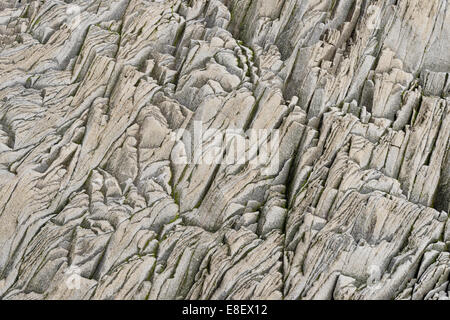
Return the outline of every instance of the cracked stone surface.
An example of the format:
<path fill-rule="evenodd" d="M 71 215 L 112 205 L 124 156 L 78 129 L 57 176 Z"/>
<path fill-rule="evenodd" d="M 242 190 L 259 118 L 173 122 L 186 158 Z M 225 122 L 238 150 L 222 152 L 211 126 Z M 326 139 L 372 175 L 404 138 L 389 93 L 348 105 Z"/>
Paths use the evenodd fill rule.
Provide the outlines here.
<path fill-rule="evenodd" d="M 450 299 L 450 97 L 450 2 L 446 0 L 123 0 L 32 1 L 1 0 L 0 9 L 0 299 Z M 201 156 L 216 147 L 225 158 L 234 152 L 231 144 L 222 144 L 206 133 L 194 142 L 175 138 L 180 129 L 192 134 L 197 124 L 213 129 L 266 130 L 265 142 L 279 141 L 267 152 L 264 142 L 254 144 L 245 136 L 243 150 L 253 155 L 266 154 L 266 161 L 203 163 L 178 161 L 199 152 Z"/>

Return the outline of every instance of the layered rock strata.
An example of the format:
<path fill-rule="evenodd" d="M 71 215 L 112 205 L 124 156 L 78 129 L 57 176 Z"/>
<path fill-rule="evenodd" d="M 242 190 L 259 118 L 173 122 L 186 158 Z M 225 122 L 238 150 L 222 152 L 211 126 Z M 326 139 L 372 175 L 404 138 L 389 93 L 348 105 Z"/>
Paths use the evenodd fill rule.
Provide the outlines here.
<path fill-rule="evenodd" d="M 0 1 L 0 299 L 449 299 L 450 249 L 450 114 L 449 110 L 450 68 L 450 2 L 444 0 L 138 0 Z M 254 132 L 263 133 L 259 139 L 251 140 Z M 246 156 L 228 161 L 236 153 Z M 222 161 L 205 161 L 211 155 Z M 244 133 L 233 138 L 230 132 Z"/>

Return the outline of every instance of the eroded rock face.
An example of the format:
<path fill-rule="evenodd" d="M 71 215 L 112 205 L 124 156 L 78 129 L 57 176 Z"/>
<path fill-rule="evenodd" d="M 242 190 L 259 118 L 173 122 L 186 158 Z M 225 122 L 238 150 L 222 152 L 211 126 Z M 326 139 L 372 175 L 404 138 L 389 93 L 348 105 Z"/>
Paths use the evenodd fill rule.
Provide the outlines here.
<path fill-rule="evenodd" d="M 450 109 L 449 98 L 450 78 L 450 3 L 446 0 L 425 1 L 419 0 L 141 0 L 13 1 L 0 2 L 0 298 L 11 299 L 449 299 L 450 250 Z M 259 139 L 251 140 L 254 133 L 263 133 Z M 244 133 L 230 138 L 229 131 Z M 209 158 L 219 155 L 219 161 L 205 161 Z"/>

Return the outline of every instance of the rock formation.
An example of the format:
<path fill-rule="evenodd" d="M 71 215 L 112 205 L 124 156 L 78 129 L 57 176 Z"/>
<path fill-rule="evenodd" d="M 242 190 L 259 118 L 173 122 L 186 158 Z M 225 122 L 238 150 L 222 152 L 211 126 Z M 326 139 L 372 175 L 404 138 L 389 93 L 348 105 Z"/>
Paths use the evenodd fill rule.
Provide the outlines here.
<path fill-rule="evenodd" d="M 68 0 L 0 1 L 0 299 L 450 299 L 450 140 L 450 2 L 446 0 Z"/>

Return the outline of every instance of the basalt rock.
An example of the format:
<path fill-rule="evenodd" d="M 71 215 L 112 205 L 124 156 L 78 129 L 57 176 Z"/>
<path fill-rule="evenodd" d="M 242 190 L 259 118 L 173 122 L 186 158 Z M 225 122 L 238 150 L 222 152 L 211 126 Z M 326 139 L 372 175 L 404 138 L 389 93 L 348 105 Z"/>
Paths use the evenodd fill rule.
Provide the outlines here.
<path fill-rule="evenodd" d="M 450 77 L 450 13 L 448 0 L 136 0 L 16 1 L 8 0 L 0 2 L 0 299 L 450 299 Z"/>

